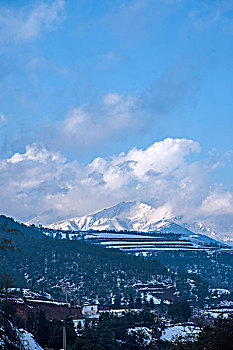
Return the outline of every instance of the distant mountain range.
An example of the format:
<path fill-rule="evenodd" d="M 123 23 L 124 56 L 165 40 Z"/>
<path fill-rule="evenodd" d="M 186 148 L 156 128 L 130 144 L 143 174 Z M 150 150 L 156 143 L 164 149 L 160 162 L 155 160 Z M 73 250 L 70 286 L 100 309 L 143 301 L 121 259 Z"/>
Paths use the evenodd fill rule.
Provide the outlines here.
<path fill-rule="evenodd" d="M 96 230 L 114 230 L 118 231 L 122 230 L 148 232 L 152 231 L 163 232 L 171 232 L 184 234 L 189 236 L 194 235 L 205 235 L 215 240 L 224 241 L 229 244 L 230 240 L 226 241 L 223 236 L 219 234 L 212 229 L 203 225 L 203 224 L 199 222 L 189 223 L 185 222 L 182 217 L 176 217 L 171 215 L 161 216 L 162 212 L 160 210 L 140 201 L 135 201 L 133 202 L 121 202 L 116 205 L 82 217 L 75 217 L 70 219 L 57 222 L 47 225 L 50 228 L 55 229 L 81 231 Z"/>

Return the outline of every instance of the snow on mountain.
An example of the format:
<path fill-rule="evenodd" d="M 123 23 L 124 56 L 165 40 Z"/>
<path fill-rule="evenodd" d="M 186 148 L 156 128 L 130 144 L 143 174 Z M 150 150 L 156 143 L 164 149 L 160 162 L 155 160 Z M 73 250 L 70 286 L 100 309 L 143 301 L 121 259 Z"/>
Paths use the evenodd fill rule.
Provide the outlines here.
<path fill-rule="evenodd" d="M 90 230 L 88 229 L 99 230 L 111 229 L 118 230 L 126 230 L 145 231 L 153 230 L 157 229 L 153 227 L 154 223 L 161 219 L 161 214 L 168 214 L 167 212 L 163 212 L 161 208 L 157 209 L 147 204 L 137 201 L 132 202 L 122 202 L 114 206 L 85 216 L 74 218 L 49 225 L 49 227 L 54 229 L 73 230 Z"/>
<path fill-rule="evenodd" d="M 200 238 L 203 240 L 209 241 L 208 236 L 213 239 L 218 240 L 222 238 L 212 230 L 203 226 L 200 223 L 188 224 L 183 221 L 182 217 L 176 217 L 171 215 L 171 213 L 167 207 L 162 207 L 155 208 L 145 203 L 138 201 L 133 202 L 122 202 L 112 207 L 104 209 L 86 216 L 78 217 L 51 224 L 47 227 L 54 229 L 69 230 L 79 231 L 80 230 L 115 230 L 119 231 L 122 230 L 147 232 L 151 231 L 180 233 L 193 238 Z"/>
<path fill-rule="evenodd" d="M 35 340 L 33 335 L 27 331 L 23 329 L 18 329 L 17 332 L 21 342 L 24 347 L 24 349 L 31 350 L 43 350 L 43 349 Z"/>
<path fill-rule="evenodd" d="M 233 245 L 233 241 L 232 234 L 229 232 L 226 234 L 218 232 L 214 229 L 211 227 L 209 227 L 209 222 L 207 222 L 211 220 L 205 219 L 207 220 L 200 221 L 200 220 L 192 222 L 192 223 L 183 222 L 182 225 L 185 228 L 195 233 L 212 238 L 214 240 L 221 241 L 226 244 L 231 245 Z M 206 224 L 204 223 L 203 222 L 203 221 L 207 221 Z M 213 224 L 212 224 L 212 226 L 217 226 Z"/>

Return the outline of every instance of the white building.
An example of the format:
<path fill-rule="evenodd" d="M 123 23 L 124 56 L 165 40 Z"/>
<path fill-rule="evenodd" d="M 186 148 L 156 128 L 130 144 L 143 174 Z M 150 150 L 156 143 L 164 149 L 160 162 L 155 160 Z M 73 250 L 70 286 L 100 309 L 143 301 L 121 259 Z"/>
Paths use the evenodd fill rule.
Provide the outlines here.
<path fill-rule="evenodd" d="M 87 318 L 99 318 L 99 309 L 98 304 L 92 304 L 84 303 L 82 307 L 82 315 Z"/>

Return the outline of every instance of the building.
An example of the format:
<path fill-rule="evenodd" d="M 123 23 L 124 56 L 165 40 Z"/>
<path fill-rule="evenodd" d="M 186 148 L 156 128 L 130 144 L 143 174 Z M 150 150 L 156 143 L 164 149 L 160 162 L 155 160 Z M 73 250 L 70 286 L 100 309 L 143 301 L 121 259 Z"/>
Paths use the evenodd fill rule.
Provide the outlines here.
<path fill-rule="evenodd" d="M 81 306 L 72 306 L 68 303 L 52 301 L 38 300 L 25 300 L 27 301 L 17 300 L 17 315 L 21 317 L 26 322 L 28 314 L 32 312 L 35 313 L 42 311 L 44 312 L 47 319 L 50 320 L 56 319 L 57 320 L 64 320 L 68 317 L 75 321 L 78 326 L 79 323 L 83 326 L 85 320 L 82 314 Z"/>

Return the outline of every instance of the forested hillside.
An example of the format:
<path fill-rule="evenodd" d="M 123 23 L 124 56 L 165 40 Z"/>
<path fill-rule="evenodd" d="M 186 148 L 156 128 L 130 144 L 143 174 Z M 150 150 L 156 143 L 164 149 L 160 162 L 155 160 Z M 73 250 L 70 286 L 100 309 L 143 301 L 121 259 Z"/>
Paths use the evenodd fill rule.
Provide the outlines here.
<path fill-rule="evenodd" d="M 4 215 L 0 215 L 0 232 L 2 232 L 2 229 L 5 224 L 6 224 L 9 229 L 16 229 L 20 231 L 25 237 L 43 237 L 43 232 L 42 234 L 41 230 L 34 226 L 27 226 L 22 223 L 15 221 L 13 218 L 7 217 Z"/>
<path fill-rule="evenodd" d="M 179 272 L 174 273 L 170 271 L 156 259 L 148 259 L 127 254 L 118 250 L 109 249 L 84 242 L 75 240 L 72 241 L 68 240 L 54 239 L 41 234 L 36 228 L 28 228 L 8 220 L 8 226 L 12 226 L 19 227 L 24 234 L 12 237 L 15 244 L 20 250 L 3 256 L 0 260 L 0 268 L 2 272 L 10 275 L 17 287 L 25 288 L 29 288 L 34 291 L 48 292 L 55 298 L 65 300 L 66 294 L 72 299 L 80 299 L 81 301 L 98 299 L 102 304 L 110 304 L 116 300 L 121 300 L 122 303 L 129 303 L 130 296 L 136 300 L 138 296 L 138 290 L 134 287 L 135 283 L 147 283 L 153 281 L 162 282 L 167 281 L 173 285 L 181 298 L 192 299 L 203 303 L 204 298 L 208 295 L 208 285 L 201 280 L 198 276 L 193 275 L 192 279 L 199 283 L 194 296 L 192 292 L 193 288 L 189 283 L 189 275 L 185 273 Z"/>
<path fill-rule="evenodd" d="M 79 241 L 59 240 L 50 238 L 40 234 L 36 229 L 27 227 L 8 220 L 8 226 L 19 228 L 25 234 L 11 237 L 19 250 L 2 256 L 0 260 L 0 266 L 2 273 L 6 273 L 10 275 L 14 281 L 17 287 L 29 288 L 36 291 L 46 291 L 52 294 L 56 298 L 64 299 L 66 293 L 73 297 L 81 299 L 86 298 L 97 298 L 97 295 L 104 302 L 109 302 L 112 296 L 121 294 L 125 299 L 129 295 L 132 285 L 137 281 L 146 281 L 154 278 L 160 275 L 167 278 L 168 274 L 167 269 L 156 260 L 149 262 L 142 258 L 135 257 L 116 250 L 111 250 Z"/>
<path fill-rule="evenodd" d="M 211 287 L 216 288 L 226 288 L 233 292 L 233 256 L 232 252 L 228 252 L 220 251 L 208 253 L 204 251 L 183 251 L 182 253 L 175 251 L 168 251 L 166 252 L 158 252 L 156 256 L 163 264 L 172 269 L 176 271 L 180 270 L 194 273 L 199 275 L 209 283 Z"/>

